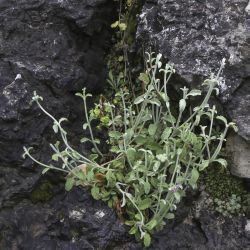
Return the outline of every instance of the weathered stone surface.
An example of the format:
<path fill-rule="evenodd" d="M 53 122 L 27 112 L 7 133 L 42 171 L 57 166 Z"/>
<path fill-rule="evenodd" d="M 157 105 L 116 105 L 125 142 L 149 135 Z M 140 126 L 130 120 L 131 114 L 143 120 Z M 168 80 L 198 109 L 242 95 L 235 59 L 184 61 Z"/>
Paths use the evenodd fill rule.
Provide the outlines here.
<path fill-rule="evenodd" d="M 233 174 L 239 177 L 248 178 L 250 179 L 250 166 L 249 168 L 250 162 L 250 153 L 249 155 L 250 149 L 250 145 L 243 138 L 238 135 L 237 136 L 234 132 L 228 137 L 227 142 L 227 151 L 230 152 L 231 159 L 234 164 L 231 169 L 232 174 Z M 239 169 L 238 165 L 239 166 L 241 167 Z"/>
<path fill-rule="evenodd" d="M 55 140 L 51 128 L 51 121 L 41 113 L 39 109 L 30 103 L 31 97 L 34 90 L 44 97 L 44 105 L 50 112 L 58 118 L 62 116 L 69 118 L 68 126 L 73 144 L 78 143 L 81 134 L 82 112 L 81 101 L 74 98 L 74 93 L 84 87 L 95 93 L 101 91 L 105 76 L 105 69 L 103 60 L 110 36 L 107 27 L 111 24 L 112 0 L 2 0 L 0 5 L 0 163 L 0 249 L 12 250 L 27 249 L 44 249 L 48 250 L 61 249 L 69 250 L 92 249 L 124 249 L 135 250 L 143 249 L 142 245 L 136 242 L 133 237 L 129 235 L 126 227 L 122 225 L 115 215 L 115 211 L 111 210 L 102 202 L 93 200 L 90 196 L 89 190 L 75 188 L 69 193 L 64 192 L 64 178 L 52 172 L 41 178 L 41 169 L 36 166 L 29 160 L 23 161 L 21 157 L 23 151 L 22 146 L 27 144 L 33 146 L 37 149 L 36 157 L 48 162 L 50 157 L 48 144 L 51 140 Z M 191 249 L 246 249 L 250 242 L 245 230 L 248 227 L 244 218 L 225 219 L 224 223 L 219 223 L 217 217 L 203 209 L 197 217 L 189 216 L 191 207 L 184 207 L 178 211 L 177 219 L 171 223 L 161 232 L 155 235 L 151 249 Z"/>
<path fill-rule="evenodd" d="M 51 122 L 35 105 L 31 105 L 30 101 L 34 90 L 44 97 L 44 106 L 57 118 L 68 117 L 70 130 L 74 134 L 73 141 L 79 141 L 82 132 L 81 125 L 83 116 L 82 101 L 73 95 L 85 86 L 93 93 L 100 93 L 105 79 L 105 70 L 104 57 L 108 47 L 111 35 L 109 28 L 112 21 L 110 14 L 113 10 L 113 2 L 104 0 L 83 1 L 79 0 L 1 0 L 0 5 L 0 172 L 1 178 L 0 205 L 14 201 L 10 197 L 23 196 L 25 192 L 30 192 L 38 180 L 42 169 L 35 166 L 30 160 L 22 161 L 23 145 L 30 145 L 39 150 L 38 158 L 49 161 L 48 141 L 52 138 Z"/>
<path fill-rule="evenodd" d="M 128 230 L 117 218 L 114 211 L 108 208 L 103 202 L 95 201 L 90 197 L 89 190 L 74 188 L 70 193 L 58 192 L 51 201 L 44 204 L 39 203 L 35 204 L 31 204 L 24 200 L 13 208 L 6 208 L 0 212 L 0 248 L 5 250 L 22 249 L 44 249 L 49 250 L 60 249 L 64 250 L 72 249 L 76 250 L 85 249 L 94 249 L 107 250 L 111 249 L 120 250 L 143 250 L 142 244 L 136 242 L 133 237 L 128 234 Z M 248 249 L 250 242 L 247 220 L 241 217 L 232 219 L 224 218 L 218 218 L 204 207 L 200 206 L 198 211 L 191 213 L 190 207 L 183 206 L 178 210 L 177 217 L 173 222 L 169 221 L 164 230 L 154 235 L 151 250 L 161 250 L 184 249 L 205 250 L 216 249 L 225 250 Z"/>
<path fill-rule="evenodd" d="M 226 57 L 226 66 L 221 76 L 219 88 L 220 88 L 220 94 L 219 98 L 224 109 L 230 118 L 236 122 L 239 128 L 239 135 L 243 137 L 249 144 L 250 140 L 250 81 L 250 23 L 249 0 L 214 0 L 210 1 L 188 0 L 159 0 L 151 1 L 147 0 L 139 17 L 139 24 L 137 32 L 137 40 L 140 42 L 146 42 L 146 47 L 152 46 L 168 60 L 175 65 L 178 75 L 188 84 L 199 84 L 213 72 L 217 73 L 222 59 Z"/>

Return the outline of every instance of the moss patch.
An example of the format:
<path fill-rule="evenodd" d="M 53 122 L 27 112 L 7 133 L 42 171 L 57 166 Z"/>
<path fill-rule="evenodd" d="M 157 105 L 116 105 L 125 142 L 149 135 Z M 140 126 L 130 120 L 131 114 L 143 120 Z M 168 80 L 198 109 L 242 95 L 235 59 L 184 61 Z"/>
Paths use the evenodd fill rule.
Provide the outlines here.
<path fill-rule="evenodd" d="M 42 202 L 46 202 L 50 200 L 53 196 L 53 186 L 49 181 L 45 180 L 44 180 L 40 182 L 31 193 L 31 197 L 30 197 L 32 202 L 35 203 Z"/>
<path fill-rule="evenodd" d="M 226 216 L 237 215 L 242 214 L 246 211 L 247 196 L 247 192 L 245 188 L 242 180 L 236 177 L 231 175 L 228 169 L 226 169 L 216 166 L 212 166 L 205 171 L 201 177 L 200 182 L 205 186 L 205 190 L 211 197 L 213 201 L 213 206 L 214 210 Z"/>

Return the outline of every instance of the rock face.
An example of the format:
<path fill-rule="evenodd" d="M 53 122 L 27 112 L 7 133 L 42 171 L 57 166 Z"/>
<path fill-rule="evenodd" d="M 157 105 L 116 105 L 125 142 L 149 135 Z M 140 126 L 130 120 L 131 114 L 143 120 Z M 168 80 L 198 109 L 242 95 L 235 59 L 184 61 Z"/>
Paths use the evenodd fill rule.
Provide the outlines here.
<path fill-rule="evenodd" d="M 173 64 L 174 62 L 178 75 L 188 84 L 196 84 L 200 83 L 213 72 L 217 73 L 222 59 L 226 57 L 226 66 L 221 76 L 219 88 L 220 88 L 220 94 L 219 98 L 225 110 L 230 118 L 236 122 L 239 128 L 239 135 L 249 143 L 250 141 L 250 72 L 250 19 L 249 0 L 214 0 L 210 1 L 188 0 L 159 0 L 151 1 L 147 0 L 139 17 L 139 25 L 137 33 L 137 39 L 139 42 L 146 41 L 146 47 L 152 46 Z M 250 175 L 243 176 L 250 178 Z M 239 167 L 234 162 L 235 167 Z M 250 154 L 249 150 L 246 154 Z"/>
<path fill-rule="evenodd" d="M 127 229 L 116 217 L 115 212 L 99 201 L 93 201 L 89 194 L 89 190 L 83 190 L 75 188 L 70 192 L 66 194 L 62 192 L 55 195 L 53 199 L 45 204 L 31 204 L 24 200 L 13 208 L 7 208 L 0 213 L 0 248 L 8 250 L 19 249 L 32 249 L 36 250 L 40 249 L 52 250 L 56 249 L 65 250 L 99 249 L 102 250 L 140 250 L 144 249 L 141 244 L 137 243 L 128 233 Z M 177 249 L 183 249 L 205 250 L 216 249 L 225 250 L 248 249 L 250 242 L 248 226 L 244 218 L 224 219 L 220 220 L 204 208 L 196 211 L 197 215 L 193 217 L 190 212 L 190 207 L 184 207 L 179 210 L 175 221 L 169 221 L 164 230 L 154 236 L 152 245 L 150 249 L 168 250 Z"/>
<path fill-rule="evenodd" d="M 51 121 L 41 113 L 39 109 L 30 103 L 34 89 L 44 98 L 44 105 L 56 118 L 67 117 L 70 121 L 70 131 L 73 131 L 77 142 L 82 132 L 81 125 L 83 114 L 82 102 L 73 95 L 84 87 L 95 94 L 101 91 L 105 77 L 105 70 L 104 57 L 110 41 L 111 34 L 109 28 L 112 21 L 110 14 L 113 10 L 113 2 L 102 0 L 83 1 L 79 0 L 24 0 L 20 1 L 10 0 L 2 0 L 0 4 L 0 172 L 1 178 L 0 205 L 4 206 L 5 201 L 9 202 L 12 196 L 16 197 L 32 190 L 40 175 L 41 169 L 33 166 L 31 161 L 22 161 L 23 145 L 30 145 L 40 149 L 38 157 L 48 161 L 48 141 L 51 137 Z"/>
<path fill-rule="evenodd" d="M 29 160 L 22 160 L 23 145 L 30 145 L 37 149 L 34 154 L 41 160 L 48 162 L 50 157 L 48 142 L 56 140 L 51 129 L 51 122 L 36 106 L 29 104 L 34 90 L 44 97 L 43 106 L 56 117 L 65 117 L 69 119 L 68 128 L 72 143 L 77 144 L 82 133 L 81 127 L 83 114 L 82 103 L 73 94 L 86 86 L 94 95 L 101 91 L 105 77 L 104 55 L 107 50 L 111 36 L 108 28 L 112 22 L 113 12 L 113 0 L 0 0 L 0 7 L 0 191 L 0 249 L 11 250 L 27 249 L 38 250 L 50 250 L 113 249 L 117 250 L 124 249 L 135 250 L 143 249 L 142 245 L 138 243 L 128 234 L 128 230 L 117 218 L 114 211 L 110 209 L 103 203 L 92 199 L 89 190 L 76 188 L 67 194 L 64 190 L 64 178 L 57 173 L 49 173 L 41 177 L 42 169 L 38 167 Z M 178 210 L 177 219 L 171 223 L 160 233 L 154 236 L 152 249 L 227 249 L 246 249 L 249 244 L 249 232 L 245 233 L 246 222 L 244 218 L 227 219 L 222 223 L 216 224 L 217 218 L 212 214 L 203 209 L 198 216 L 190 218 L 189 213 L 191 206 Z"/>

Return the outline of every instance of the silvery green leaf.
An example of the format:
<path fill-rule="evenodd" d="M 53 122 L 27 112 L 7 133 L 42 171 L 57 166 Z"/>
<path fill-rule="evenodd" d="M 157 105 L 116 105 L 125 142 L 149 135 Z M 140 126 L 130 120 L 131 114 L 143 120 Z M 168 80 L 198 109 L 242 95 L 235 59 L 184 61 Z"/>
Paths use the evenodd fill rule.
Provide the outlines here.
<path fill-rule="evenodd" d="M 99 144 L 100 144 L 100 140 L 98 139 L 94 139 L 94 143 Z"/>
<path fill-rule="evenodd" d="M 144 122 L 152 119 L 152 115 L 150 113 L 146 113 L 142 118 L 141 120 Z"/>
<path fill-rule="evenodd" d="M 161 68 L 162 67 L 162 63 L 163 62 L 159 61 L 157 66 L 159 67 L 157 68 Z"/>
<path fill-rule="evenodd" d="M 126 205 L 126 201 L 124 193 L 123 195 L 121 207 L 124 207 Z"/>
<path fill-rule="evenodd" d="M 54 161 L 58 161 L 59 155 L 60 154 L 55 153 L 57 154 L 53 154 L 52 157 L 53 162 Z"/>
<path fill-rule="evenodd" d="M 149 198 L 145 198 L 147 199 L 142 200 L 139 204 L 138 206 L 140 210 L 144 210 L 150 207 L 152 203 L 152 200 Z"/>
<path fill-rule="evenodd" d="M 55 122 L 53 126 L 54 127 L 52 127 L 55 133 L 58 133 L 58 126 Z"/>
<path fill-rule="evenodd" d="M 162 58 L 162 54 L 160 53 L 158 53 L 156 59 L 158 61 Z"/>
<path fill-rule="evenodd" d="M 217 116 L 216 119 L 220 120 L 225 123 L 226 126 L 227 124 L 227 119 L 225 117 L 221 116 Z"/>
<path fill-rule="evenodd" d="M 195 112 L 200 110 L 201 109 L 199 105 L 198 107 L 196 107 L 192 110 Z"/>
<path fill-rule="evenodd" d="M 172 128 L 168 127 L 166 128 L 165 128 L 161 136 L 161 139 L 164 140 L 168 140 L 168 139 L 172 132 Z"/>
<path fill-rule="evenodd" d="M 175 217 L 176 216 L 172 213 L 167 213 L 165 217 L 167 219 L 174 219 Z"/>
<path fill-rule="evenodd" d="M 186 97 L 187 95 L 187 93 L 189 89 L 188 88 L 187 89 L 185 85 L 183 88 L 179 88 L 183 91 L 183 96 Z"/>
<path fill-rule="evenodd" d="M 151 104 L 155 105 L 159 107 L 161 106 L 161 103 L 158 99 L 154 98 L 148 101 L 150 104 Z"/>
<path fill-rule="evenodd" d="M 127 27 L 128 26 L 124 23 L 119 23 L 119 27 L 121 31 L 125 31 Z"/>
<path fill-rule="evenodd" d="M 44 174 L 50 170 L 50 168 L 44 168 L 42 172 L 42 174 Z"/>
<path fill-rule="evenodd" d="M 115 139 L 119 139 L 122 135 L 120 132 L 116 131 L 110 131 L 109 134 L 109 136 Z"/>
<path fill-rule="evenodd" d="M 150 80 L 149 81 L 149 76 L 145 73 L 140 73 L 139 80 L 140 80 L 145 84 L 147 85 L 148 84 Z"/>
<path fill-rule="evenodd" d="M 234 122 L 230 122 L 228 125 L 233 128 L 234 131 L 237 132 L 238 132 L 238 128 Z"/>
<path fill-rule="evenodd" d="M 110 69 L 108 76 L 112 83 L 114 80 L 114 79 L 112 71 Z"/>
<path fill-rule="evenodd" d="M 162 162 L 166 162 L 168 158 L 168 155 L 166 154 L 160 154 L 156 155 L 156 158 Z"/>
<path fill-rule="evenodd" d="M 85 137 L 83 138 L 81 138 L 80 142 L 83 143 L 84 143 L 91 140 Z"/>
<path fill-rule="evenodd" d="M 149 247 L 151 243 L 151 237 L 149 233 L 145 233 L 143 237 L 144 246 L 147 247 Z"/>
<path fill-rule="evenodd" d="M 196 168 L 193 168 L 191 172 L 191 177 L 189 181 L 189 183 L 194 189 L 196 187 L 196 183 L 197 183 L 199 177 L 199 173 Z"/>
<path fill-rule="evenodd" d="M 132 128 L 128 129 L 127 129 L 126 133 L 122 136 L 124 136 L 124 139 L 128 140 L 127 141 L 131 140 L 134 134 L 134 132 Z"/>
<path fill-rule="evenodd" d="M 186 106 L 186 101 L 183 99 L 182 98 L 179 102 L 179 111 L 182 112 L 185 110 Z"/>
<path fill-rule="evenodd" d="M 214 88 L 215 92 L 216 90 L 216 95 L 219 95 L 219 89 L 218 88 Z"/>
<path fill-rule="evenodd" d="M 83 129 L 86 130 L 88 126 L 88 123 L 84 123 L 83 125 Z"/>
<path fill-rule="evenodd" d="M 158 224 L 156 219 L 153 219 L 147 223 L 147 226 L 148 230 L 151 230 L 157 226 L 157 224 Z"/>
<path fill-rule="evenodd" d="M 67 121 L 69 120 L 67 118 L 60 118 L 59 123 L 60 124 L 62 123 L 60 122 Z"/>
<path fill-rule="evenodd" d="M 227 161 L 224 159 L 220 158 L 215 160 L 213 161 L 216 162 L 217 162 L 221 165 L 226 168 L 227 166 Z"/>
<path fill-rule="evenodd" d="M 127 151 L 127 156 L 128 160 L 132 165 L 136 157 L 136 150 L 133 148 L 128 148 Z"/>
<path fill-rule="evenodd" d="M 149 182 L 145 182 L 144 184 L 144 188 L 145 194 L 149 194 L 150 190 L 150 183 Z"/>
<path fill-rule="evenodd" d="M 161 164 L 161 162 L 159 161 L 155 161 L 154 166 L 153 164 L 153 169 L 156 173 L 157 172 Z"/>
<path fill-rule="evenodd" d="M 142 103 L 145 99 L 144 98 L 144 94 L 138 97 L 134 100 L 134 104 L 137 104 L 135 105 Z"/>
<path fill-rule="evenodd" d="M 66 191 L 70 191 L 74 185 L 75 182 L 74 177 L 68 177 L 65 184 L 65 189 Z"/>
<path fill-rule="evenodd" d="M 198 126 L 200 122 L 200 115 L 196 115 L 194 123 L 195 126 Z"/>
<path fill-rule="evenodd" d="M 119 25 L 119 21 L 115 21 L 115 22 L 111 24 L 111 28 L 115 28 Z"/>
<path fill-rule="evenodd" d="M 87 97 L 92 97 L 92 94 L 88 93 L 84 96 Z"/>
<path fill-rule="evenodd" d="M 84 98 L 83 94 L 79 93 L 77 93 L 74 95 L 81 97 L 83 100 Z"/>
<path fill-rule="evenodd" d="M 199 170 L 202 171 L 207 168 L 210 162 L 209 160 L 202 160 L 201 164 L 199 166 Z"/>
<path fill-rule="evenodd" d="M 168 95 L 163 92 L 160 93 L 160 94 L 162 98 L 165 102 L 169 102 L 169 98 Z"/>
<path fill-rule="evenodd" d="M 176 198 L 177 203 L 179 203 L 181 199 L 181 196 L 179 192 L 174 192 L 175 200 Z"/>
<path fill-rule="evenodd" d="M 201 91 L 196 89 L 194 89 L 190 91 L 187 95 L 188 96 L 197 96 L 201 95 Z"/>
<path fill-rule="evenodd" d="M 182 153 L 182 149 L 180 148 L 178 148 L 177 151 L 177 155 L 180 155 Z"/>
<path fill-rule="evenodd" d="M 158 127 L 157 124 L 150 124 L 148 130 L 150 136 L 154 136 L 156 132 Z"/>

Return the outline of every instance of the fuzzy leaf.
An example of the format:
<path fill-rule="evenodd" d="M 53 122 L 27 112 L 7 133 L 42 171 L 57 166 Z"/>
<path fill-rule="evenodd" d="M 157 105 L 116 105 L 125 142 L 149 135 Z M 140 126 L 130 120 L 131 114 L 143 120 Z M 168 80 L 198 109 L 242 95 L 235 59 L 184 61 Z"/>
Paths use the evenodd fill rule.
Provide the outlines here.
<path fill-rule="evenodd" d="M 66 191 L 70 191 L 74 185 L 75 182 L 74 177 L 68 177 L 65 184 L 65 189 Z"/>
<path fill-rule="evenodd" d="M 185 110 L 186 106 L 186 101 L 183 99 L 182 98 L 179 102 L 179 111 L 182 112 Z"/>
<path fill-rule="evenodd" d="M 194 189 L 196 187 L 196 183 L 197 183 L 199 177 L 199 173 L 196 168 L 193 168 L 191 172 L 191 177 L 189 181 L 189 183 Z"/>
<path fill-rule="evenodd" d="M 42 174 L 44 174 L 50 170 L 50 168 L 44 168 L 42 172 Z"/>
<path fill-rule="evenodd" d="M 203 160 L 199 166 L 199 170 L 202 171 L 207 168 L 209 164 L 209 160 Z"/>
<path fill-rule="evenodd" d="M 150 136 L 154 136 L 156 132 L 158 127 L 157 124 L 150 124 L 148 130 Z"/>
<path fill-rule="evenodd" d="M 149 247 L 151 243 L 151 238 L 150 234 L 146 233 L 145 232 L 144 239 L 144 245 L 145 247 Z"/>
<path fill-rule="evenodd" d="M 96 200 L 99 200 L 100 199 L 99 188 L 97 186 L 93 186 L 91 189 L 91 193 L 92 197 Z"/>
<path fill-rule="evenodd" d="M 225 117 L 221 116 L 217 116 L 216 119 L 220 120 L 225 123 L 226 126 L 227 124 L 227 119 Z"/>
<path fill-rule="evenodd" d="M 109 136 L 115 139 L 120 139 L 120 138 L 122 135 L 120 132 L 116 131 L 110 131 L 109 134 Z"/>
<path fill-rule="evenodd" d="M 221 165 L 226 168 L 227 166 L 227 161 L 224 159 L 220 158 L 215 160 L 213 161 L 216 162 L 217 162 Z"/>
<path fill-rule="evenodd" d="M 149 78 L 147 74 L 145 73 L 140 73 L 139 80 L 140 80 L 145 84 L 147 85 L 149 82 Z"/>
<path fill-rule="evenodd" d="M 175 192 L 174 195 L 177 202 L 178 204 L 180 202 L 181 196 L 179 192 Z"/>
<path fill-rule="evenodd" d="M 154 98 L 148 101 L 148 102 L 159 107 L 161 106 L 161 103 L 158 99 Z"/>
<path fill-rule="evenodd" d="M 163 140 L 167 140 L 171 134 L 172 132 L 172 128 L 167 127 L 167 129 L 166 127 L 161 136 L 162 141 Z"/>
<path fill-rule="evenodd" d="M 137 231 L 137 226 L 134 226 L 130 229 L 129 234 L 135 234 Z"/>
<path fill-rule="evenodd" d="M 83 143 L 88 142 L 86 141 L 90 141 L 90 139 L 86 138 L 81 138 L 80 142 Z"/>
<path fill-rule="evenodd" d="M 150 229 L 150 231 L 157 226 L 157 220 L 153 219 L 147 223 L 147 227 L 149 231 Z"/>
<path fill-rule="evenodd" d="M 145 194 L 149 194 L 150 190 L 150 183 L 149 182 L 145 182 L 144 184 L 144 188 Z"/>
<path fill-rule="evenodd" d="M 156 158 L 162 162 L 166 162 L 167 158 L 168 160 L 168 155 L 166 154 L 159 154 L 155 156 L 157 157 Z"/>
<path fill-rule="evenodd" d="M 88 126 L 88 123 L 84 123 L 83 126 L 83 130 L 86 130 Z"/>
<path fill-rule="evenodd" d="M 201 95 L 201 91 L 196 89 L 194 89 L 190 91 L 187 95 L 188 96 L 196 96 Z"/>
<path fill-rule="evenodd" d="M 58 133 L 58 126 L 55 122 L 53 126 L 54 127 L 52 127 L 55 133 Z"/>
<path fill-rule="evenodd" d="M 130 148 L 128 149 L 127 150 L 127 155 L 128 161 L 132 164 L 133 164 L 136 157 L 136 150 L 134 148 Z"/>
<path fill-rule="evenodd" d="M 117 21 L 111 24 L 111 28 L 115 28 L 119 25 L 119 21 Z"/>
<path fill-rule="evenodd" d="M 174 219 L 175 217 L 176 216 L 172 213 L 168 213 L 165 217 L 167 219 Z"/>
<path fill-rule="evenodd" d="M 124 23 L 120 23 L 119 26 L 119 27 L 121 31 L 125 31 L 127 27 L 128 26 Z"/>
<path fill-rule="evenodd" d="M 134 100 L 134 104 L 137 104 L 135 105 L 139 104 L 145 100 L 144 98 L 144 94 L 138 97 Z"/>
<path fill-rule="evenodd" d="M 152 200 L 148 198 L 147 198 L 142 201 L 141 202 L 138 207 L 139 207 L 140 210 L 144 210 L 150 207 L 152 202 Z"/>

